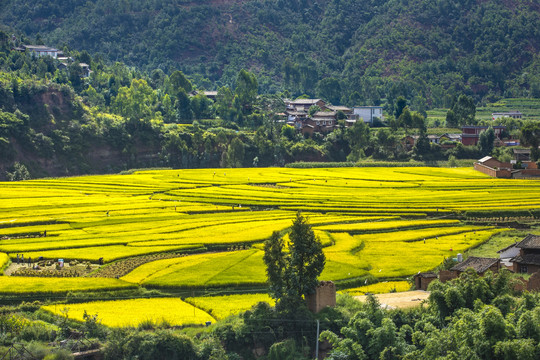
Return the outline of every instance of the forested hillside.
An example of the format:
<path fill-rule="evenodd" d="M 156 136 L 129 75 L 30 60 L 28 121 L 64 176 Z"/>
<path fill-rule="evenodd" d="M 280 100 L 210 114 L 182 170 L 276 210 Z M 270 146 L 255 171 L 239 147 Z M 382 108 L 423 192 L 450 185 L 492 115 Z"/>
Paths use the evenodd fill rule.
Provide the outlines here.
<path fill-rule="evenodd" d="M 489 100 L 499 97 L 540 97 L 540 6 L 537 1 L 507 0 L 437 0 L 256 0 L 234 1 L 103 0 L 84 1 L 66 0 L 4 0 L 0 6 L 0 22 L 25 34 L 30 42 L 36 39 L 47 45 L 88 51 L 110 61 L 118 60 L 148 70 L 160 68 L 169 74 L 180 69 L 200 88 L 217 89 L 224 85 L 233 85 L 239 70 L 243 68 L 257 74 L 261 93 L 272 93 L 287 90 L 293 95 L 307 94 L 324 98 L 336 104 L 379 104 L 383 98 L 391 105 L 399 95 L 411 100 L 411 108 L 420 111 L 426 108 L 448 106 L 456 92 L 473 95 L 476 101 Z"/>

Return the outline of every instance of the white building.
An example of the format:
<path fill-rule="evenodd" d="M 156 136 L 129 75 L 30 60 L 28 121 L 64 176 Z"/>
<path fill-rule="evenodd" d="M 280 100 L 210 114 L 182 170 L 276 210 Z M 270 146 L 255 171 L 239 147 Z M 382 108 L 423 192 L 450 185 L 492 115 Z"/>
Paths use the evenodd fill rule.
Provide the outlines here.
<path fill-rule="evenodd" d="M 56 59 L 58 56 L 58 50 L 54 48 L 47 47 L 42 45 L 23 45 L 23 49 L 32 53 L 33 55 L 38 56 L 50 56 Z"/>
<path fill-rule="evenodd" d="M 515 110 L 517 111 L 504 112 L 500 112 L 492 113 L 492 120 L 495 120 L 500 118 L 507 117 L 515 119 L 522 119 L 523 114 L 519 111 Z"/>
<path fill-rule="evenodd" d="M 365 123 L 372 124 L 374 118 L 378 118 L 382 121 L 384 120 L 383 113 L 383 108 L 380 106 L 364 106 L 360 107 L 353 107 L 353 113 L 358 119 L 362 118 Z"/>
<path fill-rule="evenodd" d="M 516 246 L 518 243 L 514 243 L 509 246 L 498 251 L 497 252 L 500 256 L 501 263 L 508 267 L 512 266 L 513 263 L 512 263 L 511 259 L 519 255 L 520 254 L 520 250 L 521 249 Z"/>

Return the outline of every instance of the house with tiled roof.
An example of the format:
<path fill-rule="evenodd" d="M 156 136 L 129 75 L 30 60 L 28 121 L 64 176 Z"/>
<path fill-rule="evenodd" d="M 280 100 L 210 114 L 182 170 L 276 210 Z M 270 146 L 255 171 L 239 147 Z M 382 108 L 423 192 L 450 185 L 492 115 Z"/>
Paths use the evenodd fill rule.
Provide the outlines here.
<path fill-rule="evenodd" d="M 521 241 L 514 246 L 520 250 L 518 255 L 511 259 L 513 264 L 513 268 L 514 272 L 519 273 L 526 273 L 531 274 L 540 271 L 540 235 L 535 235 L 529 234 Z"/>
<path fill-rule="evenodd" d="M 297 100 L 292 100 L 286 101 L 287 110 L 300 111 L 309 111 L 309 109 L 313 106 L 318 106 L 321 110 L 325 110 L 326 108 L 326 102 L 320 99 L 295 99 Z"/>
<path fill-rule="evenodd" d="M 311 136 L 314 132 L 323 133 L 327 133 L 331 132 L 336 128 L 337 124 L 336 116 L 337 116 L 336 112 L 321 111 L 315 113 L 304 121 L 304 125 L 302 128 L 302 133 L 304 134 L 309 133 Z"/>
<path fill-rule="evenodd" d="M 500 259 L 496 258 L 490 258 L 476 257 L 470 256 L 464 261 L 459 263 L 449 270 L 455 272 L 458 277 L 462 272 L 465 272 L 469 268 L 475 269 L 475 272 L 482 276 L 489 270 L 493 272 L 498 272 L 500 265 Z"/>

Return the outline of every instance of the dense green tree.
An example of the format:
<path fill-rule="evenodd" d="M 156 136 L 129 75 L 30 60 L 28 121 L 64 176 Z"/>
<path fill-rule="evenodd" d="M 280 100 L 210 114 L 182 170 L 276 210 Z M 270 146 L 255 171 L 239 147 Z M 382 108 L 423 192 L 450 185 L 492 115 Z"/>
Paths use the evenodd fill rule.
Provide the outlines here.
<path fill-rule="evenodd" d="M 331 78 L 325 78 L 321 80 L 317 84 L 317 96 L 320 97 L 333 104 L 339 104 L 342 95 L 342 91 L 340 82 L 338 79 L 330 77 Z"/>
<path fill-rule="evenodd" d="M 407 105 L 407 101 L 403 96 L 399 96 L 396 101 L 396 104 L 394 105 L 395 109 L 394 113 L 394 117 L 397 119 L 401 116 L 403 111 L 406 107 Z"/>
<path fill-rule="evenodd" d="M 531 157 L 534 162 L 540 159 L 540 152 L 539 148 L 540 144 L 540 123 L 536 122 L 530 122 L 521 129 L 521 133 L 520 138 L 522 145 L 531 147 Z"/>
<path fill-rule="evenodd" d="M 365 156 L 364 149 L 369 145 L 370 131 L 369 127 L 361 120 L 355 122 L 353 126 L 348 128 L 345 133 L 344 137 L 348 142 L 351 151 L 347 158 L 348 161 L 357 161 Z"/>
<path fill-rule="evenodd" d="M 231 142 L 228 147 L 226 152 L 223 152 L 222 156 L 221 165 L 223 167 L 232 167 L 234 168 L 243 166 L 245 154 L 245 145 L 239 138 L 235 137 Z"/>
<path fill-rule="evenodd" d="M 479 142 L 480 150 L 483 156 L 491 155 L 492 152 L 494 148 L 495 134 L 493 128 L 490 126 L 489 128 L 481 132 L 479 138 Z"/>
<path fill-rule="evenodd" d="M 413 119 L 410 111 L 408 107 L 405 107 L 398 118 L 399 123 L 404 127 L 406 131 L 412 127 L 413 123 Z"/>
<path fill-rule="evenodd" d="M 185 76 L 182 72 L 177 70 L 175 71 L 169 76 L 166 87 L 167 87 L 167 93 L 173 96 L 177 96 L 178 93 L 184 91 L 182 92 L 188 93 L 192 91 L 192 84 Z"/>
<path fill-rule="evenodd" d="M 228 122 L 236 122 L 242 115 L 241 110 L 238 106 L 239 104 L 237 100 L 235 103 L 235 96 L 231 89 L 227 87 L 221 87 L 218 91 L 215 104 L 216 112 L 222 119 Z"/>
<path fill-rule="evenodd" d="M 151 119 L 154 115 L 154 107 L 156 106 L 157 98 L 152 88 L 147 83 L 145 80 L 132 79 L 130 87 L 121 87 L 118 92 L 118 94 L 114 100 L 112 106 L 112 110 L 116 113 L 126 118 L 137 119 Z"/>
<path fill-rule="evenodd" d="M 191 103 L 188 95 L 183 89 L 179 89 L 176 94 L 176 99 L 174 104 L 175 110 L 176 108 L 177 121 L 181 123 L 190 123 L 193 118 L 192 104 Z"/>
<path fill-rule="evenodd" d="M 454 116 L 449 120 L 449 114 L 447 114 L 447 122 L 454 127 L 457 125 L 473 125 L 477 122 L 475 122 L 476 107 L 473 98 L 462 94 L 459 97 L 456 102 L 453 106 L 451 110 Z"/>
<path fill-rule="evenodd" d="M 447 111 L 446 118 L 445 123 L 446 121 L 446 127 L 451 128 L 457 128 L 459 125 L 459 121 L 457 117 L 452 109 L 451 109 Z"/>
<path fill-rule="evenodd" d="M 291 229 L 289 236 L 289 252 L 285 253 L 285 245 L 279 234 L 275 233 L 265 243 L 264 261 L 266 265 L 271 296 L 276 299 L 276 308 L 287 311 L 292 311 L 302 304 L 304 296 L 312 294 L 318 284 L 318 277 L 324 269 L 325 258 L 320 241 L 315 235 L 307 219 L 298 212 Z"/>
<path fill-rule="evenodd" d="M 198 120 L 211 118 L 213 116 L 212 109 L 212 100 L 211 100 L 203 94 L 197 94 L 191 98 L 191 108 L 193 112 L 194 118 Z"/>
<path fill-rule="evenodd" d="M 418 138 L 415 143 L 413 150 L 414 153 L 416 158 L 423 160 L 428 160 L 430 159 L 431 151 L 431 144 L 429 140 L 425 131 L 421 131 L 421 132 Z"/>
<path fill-rule="evenodd" d="M 249 113 L 258 93 L 258 83 L 255 75 L 243 69 L 239 73 L 236 80 L 235 89 L 235 94 L 237 97 L 243 112 L 245 114 Z"/>
<path fill-rule="evenodd" d="M 7 172 L 7 179 L 10 181 L 16 181 L 27 180 L 31 178 L 28 170 L 24 164 L 17 162 L 13 165 L 13 171 L 11 172 Z"/>

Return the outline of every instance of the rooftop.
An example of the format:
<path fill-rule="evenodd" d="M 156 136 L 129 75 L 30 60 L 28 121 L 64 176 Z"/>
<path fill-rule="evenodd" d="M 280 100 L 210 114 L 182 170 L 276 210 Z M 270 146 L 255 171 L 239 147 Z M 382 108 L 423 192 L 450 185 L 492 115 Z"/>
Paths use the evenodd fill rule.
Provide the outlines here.
<path fill-rule="evenodd" d="M 57 52 L 58 50 L 54 48 L 49 47 L 42 45 L 23 45 L 24 48 L 29 50 L 40 51 L 46 51 Z"/>
<path fill-rule="evenodd" d="M 519 264 L 528 265 L 539 265 L 540 267 L 540 254 L 526 254 L 522 256 L 520 255 L 519 255 L 511 259 L 512 262 L 515 262 Z"/>
<path fill-rule="evenodd" d="M 499 262 L 499 259 L 495 258 L 489 258 L 473 257 L 471 256 L 464 261 L 451 268 L 450 270 L 463 272 L 468 268 L 472 268 L 478 273 L 483 273 L 489 269 L 492 266 Z"/>
<path fill-rule="evenodd" d="M 483 163 L 491 159 L 494 159 L 490 156 L 486 156 L 478 160 L 479 163 Z"/>
<path fill-rule="evenodd" d="M 514 243 L 504 248 L 497 251 L 497 253 L 501 253 L 505 251 L 510 249 L 511 248 L 516 247 L 517 243 Z"/>
<path fill-rule="evenodd" d="M 313 105 L 320 101 L 323 101 L 320 99 L 298 99 L 290 102 L 290 104 L 295 105 L 306 105 L 308 104 Z"/>
<path fill-rule="evenodd" d="M 351 112 L 352 110 L 352 109 L 345 106 L 328 106 L 328 108 L 336 112 L 339 111 L 347 112 Z"/>
<path fill-rule="evenodd" d="M 315 118 L 315 117 L 320 118 L 335 118 L 336 114 L 335 112 L 325 112 L 321 111 L 319 112 L 315 112 L 312 117 Z"/>
<path fill-rule="evenodd" d="M 494 115 L 507 115 L 511 114 L 518 115 L 522 114 L 521 112 L 517 110 L 512 110 L 514 111 L 502 112 L 495 112 L 491 114 Z"/>
<path fill-rule="evenodd" d="M 516 245 L 518 248 L 527 249 L 540 249 L 540 236 L 536 235 L 529 234 L 521 241 Z"/>

